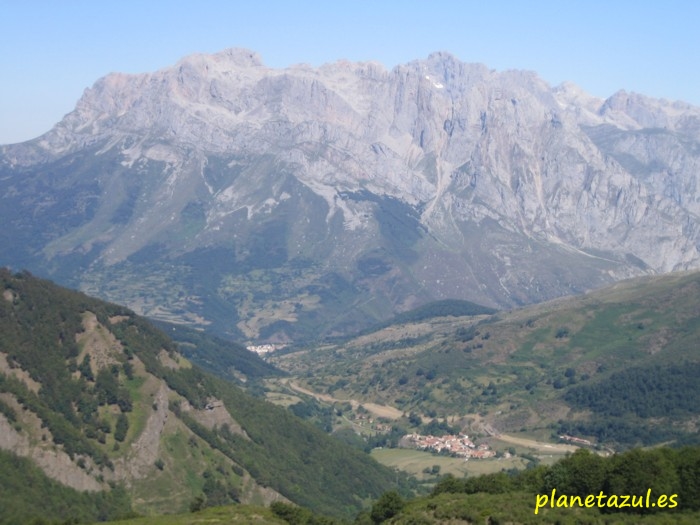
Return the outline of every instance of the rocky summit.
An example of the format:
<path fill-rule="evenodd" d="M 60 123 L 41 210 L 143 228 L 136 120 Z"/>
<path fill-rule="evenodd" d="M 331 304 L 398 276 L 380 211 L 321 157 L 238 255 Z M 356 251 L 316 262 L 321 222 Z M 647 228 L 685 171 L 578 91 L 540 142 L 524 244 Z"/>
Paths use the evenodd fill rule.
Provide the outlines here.
<path fill-rule="evenodd" d="M 0 147 L 0 264 L 25 268 L 132 308 L 151 317 L 200 326 L 252 341 L 282 342 L 346 333 L 434 299 L 457 298 L 501 309 L 583 291 L 626 277 L 699 267 L 700 108 L 620 91 L 604 101 L 568 84 L 552 87 L 529 71 L 493 71 L 483 65 L 463 63 L 445 52 L 387 70 L 379 64 L 341 61 L 316 68 L 304 65 L 272 70 L 251 50 L 229 50 L 213 55 L 193 55 L 168 68 L 148 74 L 110 74 L 86 91 L 74 110 L 46 134 L 30 142 Z"/>

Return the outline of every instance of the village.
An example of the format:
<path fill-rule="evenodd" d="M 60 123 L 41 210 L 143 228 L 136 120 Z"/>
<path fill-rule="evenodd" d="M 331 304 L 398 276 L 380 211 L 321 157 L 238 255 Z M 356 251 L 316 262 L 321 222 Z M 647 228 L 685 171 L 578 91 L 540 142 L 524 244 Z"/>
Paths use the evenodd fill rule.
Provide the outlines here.
<path fill-rule="evenodd" d="M 429 435 L 426 436 L 414 433 L 404 436 L 401 441 L 401 446 L 440 453 L 446 453 L 453 456 L 460 457 L 464 457 L 466 461 L 471 458 L 476 459 L 484 459 L 491 458 L 496 456 L 496 452 L 485 443 L 477 445 L 465 434 L 458 435 L 447 435 L 440 437 Z M 510 453 L 506 453 L 506 457 L 510 457 Z"/>
<path fill-rule="evenodd" d="M 256 345 L 252 345 L 246 346 L 247 350 L 255 353 L 262 357 L 266 356 L 266 355 L 281 349 L 286 346 L 282 344 L 276 344 L 268 343 L 266 344 Z"/>

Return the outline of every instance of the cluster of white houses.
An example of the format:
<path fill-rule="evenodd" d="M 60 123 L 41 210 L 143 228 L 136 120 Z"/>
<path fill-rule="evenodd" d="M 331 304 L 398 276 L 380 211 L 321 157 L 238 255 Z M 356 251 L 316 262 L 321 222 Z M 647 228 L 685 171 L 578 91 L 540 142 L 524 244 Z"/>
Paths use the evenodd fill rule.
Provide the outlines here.
<path fill-rule="evenodd" d="M 256 353 L 261 356 L 274 352 L 283 348 L 286 345 L 279 344 L 275 344 L 267 343 L 269 344 L 256 345 L 252 345 L 246 346 L 246 350 Z"/>
<path fill-rule="evenodd" d="M 589 440 L 573 436 L 565 435 L 558 435 L 561 440 L 570 442 L 576 444 L 580 445 L 593 446 L 594 444 Z"/>
<path fill-rule="evenodd" d="M 491 458 L 497 454 L 486 444 L 475 445 L 466 434 L 458 435 L 447 435 L 439 437 L 430 435 L 410 434 L 405 436 L 402 440 L 405 446 L 422 450 L 427 450 L 439 453 L 445 451 L 451 455 L 460 457 L 482 459 Z"/>

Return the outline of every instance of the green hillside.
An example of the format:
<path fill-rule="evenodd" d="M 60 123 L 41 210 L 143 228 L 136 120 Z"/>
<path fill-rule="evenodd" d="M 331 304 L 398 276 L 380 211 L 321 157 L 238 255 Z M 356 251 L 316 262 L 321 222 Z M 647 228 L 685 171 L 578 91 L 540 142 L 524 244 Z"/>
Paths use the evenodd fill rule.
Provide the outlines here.
<path fill-rule="evenodd" d="M 272 365 L 261 358 L 256 353 L 248 351 L 243 345 L 235 342 L 217 337 L 206 332 L 181 325 L 159 321 L 152 321 L 154 325 L 167 334 L 169 338 L 176 342 L 182 354 L 202 368 L 225 379 L 231 380 L 240 384 L 244 381 L 257 380 L 262 378 L 283 375 L 283 373 Z"/>
<path fill-rule="evenodd" d="M 67 487 L 45 475 L 43 471 L 26 458 L 19 457 L 4 450 L 0 451 L 0 525 L 25 525 L 35 519 L 45 519 L 44 523 L 60 523 L 75 519 L 79 522 L 88 522 L 126 517 L 132 513 L 130 497 L 122 487 L 96 493 L 83 492 Z"/>
<path fill-rule="evenodd" d="M 460 478 L 450 475 L 442 476 L 428 495 L 407 499 L 396 491 L 389 490 L 372 502 L 371 506 L 357 515 L 354 521 L 355 525 L 372 525 L 387 523 L 410 525 L 504 523 L 515 525 L 566 524 L 606 525 L 611 523 L 648 525 L 673 524 L 696 524 L 700 519 L 700 493 L 697 488 L 700 477 L 700 447 L 685 447 L 678 449 L 662 447 L 652 450 L 636 450 L 605 458 L 586 450 L 579 450 L 550 466 L 540 465 L 523 471 L 505 470 L 488 475 Z M 334 525 L 337 521 L 285 503 L 273 503 L 268 509 L 246 506 L 220 507 L 177 516 L 138 518 L 119 522 L 124 525 L 193 525 L 235 523 L 287 523 L 293 525 Z"/>
<path fill-rule="evenodd" d="M 174 515 L 141 517 L 115 522 L 121 525 L 227 525 L 231 524 L 242 525 L 257 525 L 262 524 L 283 525 L 287 522 L 277 516 L 268 508 L 257 506 L 238 505 L 207 508 L 201 511 Z"/>
<path fill-rule="evenodd" d="M 122 490 L 126 498 L 116 499 L 118 509 L 106 514 L 112 516 L 133 509 L 140 513 L 185 512 L 194 502 L 201 506 L 241 502 L 264 504 L 278 500 L 289 500 L 323 514 L 352 517 L 365 503 L 396 484 L 396 475 L 358 450 L 333 439 L 285 409 L 252 397 L 231 383 L 201 370 L 184 357 L 173 340 L 131 311 L 63 288 L 25 273 L 13 274 L 3 268 L 0 272 L 0 432 L 5 450 L 30 458 L 47 476 L 84 494 L 102 498 Z M 2 491 L 19 501 L 29 497 L 30 480 L 2 486 Z M 38 498 L 33 509 L 39 516 L 51 517 L 55 511 L 47 504 L 51 498 Z M 200 341 L 190 341 L 193 355 Z"/>
<path fill-rule="evenodd" d="M 396 493 L 385 493 L 357 523 L 436 524 L 444 523 L 575 524 L 624 524 L 697 523 L 700 518 L 700 493 L 697 488 L 700 478 L 700 447 L 662 448 L 647 451 L 635 450 L 605 458 L 582 448 L 551 466 L 539 466 L 519 472 L 505 471 L 478 477 L 458 478 L 448 475 L 439 480 L 429 496 L 406 501 Z"/>
<path fill-rule="evenodd" d="M 297 383 L 313 391 L 341 400 L 378 403 L 421 416 L 479 429 L 490 427 L 499 432 L 526 432 L 543 440 L 566 432 L 615 449 L 665 442 L 685 443 L 697 440 L 700 384 L 700 273 L 680 273 L 628 281 L 578 297 L 563 299 L 513 311 L 467 316 L 445 315 L 396 323 L 339 343 L 332 343 L 274 357 L 274 363 L 294 376 Z"/>

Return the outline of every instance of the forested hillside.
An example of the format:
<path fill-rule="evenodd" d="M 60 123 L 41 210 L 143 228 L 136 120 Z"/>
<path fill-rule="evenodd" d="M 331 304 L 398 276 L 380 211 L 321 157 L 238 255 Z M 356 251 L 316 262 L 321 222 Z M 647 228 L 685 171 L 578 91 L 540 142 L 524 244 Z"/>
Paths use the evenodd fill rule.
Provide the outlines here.
<path fill-rule="evenodd" d="M 116 487 L 112 490 L 99 492 L 82 492 L 64 485 L 50 478 L 29 459 L 20 457 L 4 450 L 0 450 L 0 525 L 24 525 L 30 523 L 60 523 L 75 522 L 86 523 L 126 517 L 132 514 L 131 499 L 124 487 Z"/>
<path fill-rule="evenodd" d="M 206 332 L 182 325 L 158 321 L 152 323 L 167 334 L 169 338 L 176 342 L 181 353 L 186 357 L 204 369 L 219 376 L 241 384 L 250 380 L 255 381 L 265 377 L 271 377 L 283 375 L 281 371 L 259 357 L 256 353 L 248 351 L 243 345 L 226 339 L 222 339 Z"/>
<path fill-rule="evenodd" d="M 1 269 L 0 282 L 0 445 L 11 453 L 28 458 L 53 480 L 83 492 L 87 507 L 100 509 L 102 518 L 131 510 L 169 512 L 188 509 L 193 503 L 202 506 L 241 502 L 293 501 L 322 513 L 347 517 L 355 514 L 364 503 L 395 484 L 395 474 L 360 452 L 327 436 L 319 429 L 296 418 L 288 410 L 251 397 L 230 382 L 206 373 L 184 358 L 177 345 L 164 334 L 126 308 L 109 304 L 26 274 Z M 26 511 L 41 516 L 54 516 L 54 484 L 45 484 L 47 495 Z M 34 497 L 28 491 L 34 484 L 21 478 L 19 483 L 2 485 L 2 492 L 19 502 Z M 190 339 L 191 351 L 196 353 L 199 340 Z M 259 374 L 248 362 L 248 374 Z"/>

